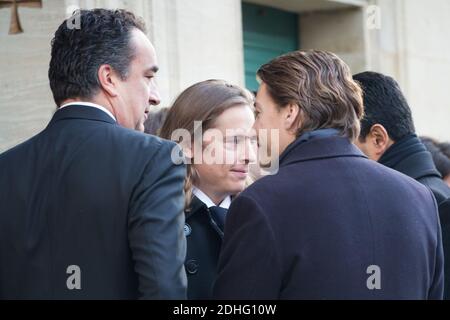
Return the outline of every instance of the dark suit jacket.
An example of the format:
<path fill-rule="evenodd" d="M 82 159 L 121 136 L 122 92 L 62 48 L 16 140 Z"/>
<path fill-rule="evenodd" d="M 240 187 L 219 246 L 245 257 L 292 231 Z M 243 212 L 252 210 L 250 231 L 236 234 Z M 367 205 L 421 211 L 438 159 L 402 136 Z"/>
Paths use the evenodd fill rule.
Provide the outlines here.
<path fill-rule="evenodd" d="M 223 233 L 218 227 L 206 205 L 196 197 L 194 196 L 190 206 L 190 210 L 186 212 L 186 218 L 185 233 L 187 241 L 187 251 L 185 265 L 188 281 L 188 299 L 212 299 L 212 290 L 214 281 L 217 275 L 217 265 L 222 241 Z"/>
<path fill-rule="evenodd" d="M 183 199 L 184 166 L 172 164 L 170 154 L 175 144 L 122 127 L 101 110 L 85 106 L 70 106 L 56 112 L 46 129 L 31 139 L 0 155 L 0 299 L 87 299 L 186 298 L 186 277 L 183 265 L 185 254 Z M 74 284 L 73 271 L 67 268 L 74 265 L 79 267 L 81 289 L 68 289 L 67 282 Z"/>
<path fill-rule="evenodd" d="M 227 216 L 224 241 L 219 262 L 219 274 L 214 290 L 216 298 L 255 299 L 441 299 L 443 294 L 443 258 L 441 234 L 436 203 L 431 192 L 419 183 L 408 177 L 368 159 L 345 138 L 335 136 L 304 141 L 297 140 L 286 149 L 280 158 L 280 169 L 276 175 L 264 177 L 252 185 L 233 201 Z M 372 289 L 380 279 L 380 289 Z"/>
<path fill-rule="evenodd" d="M 434 163 L 430 152 L 425 149 L 420 152 L 409 151 L 401 152 L 398 156 L 399 160 L 393 165 L 388 167 L 403 173 L 416 180 L 426 186 L 431 190 L 437 201 L 442 230 L 444 257 L 444 273 L 445 277 L 444 294 L 444 299 L 450 299 L 450 210 L 448 202 L 450 201 L 450 189 L 443 180 Z M 390 149 L 394 149 L 397 147 L 395 143 Z M 418 144 L 422 142 L 417 139 Z"/>
<path fill-rule="evenodd" d="M 445 281 L 444 290 L 444 299 L 450 300 L 450 199 L 443 201 L 439 206 L 439 212 L 441 224 L 442 232 L 443 243 L 444 253 L 444 277 Z"/>

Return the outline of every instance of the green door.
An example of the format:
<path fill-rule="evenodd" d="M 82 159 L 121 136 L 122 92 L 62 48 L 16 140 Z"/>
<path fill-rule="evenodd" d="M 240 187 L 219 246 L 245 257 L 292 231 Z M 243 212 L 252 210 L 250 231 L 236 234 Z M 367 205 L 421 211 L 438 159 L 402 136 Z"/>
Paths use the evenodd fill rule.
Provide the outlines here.
<path fill-rule="evenodd" d="M 244 47 L 244 62 L 246 87 L 250 90 L 255 91 L 259 88 L 256 79 L 256 72 L 260 66 L 269 61 L 275 57 L 290 51 L 299 49 L 298 30 L 299 27 L 297 14 L 264 6 L 251 4 L 243 2 L 242 5 L 243 27 Z"/>

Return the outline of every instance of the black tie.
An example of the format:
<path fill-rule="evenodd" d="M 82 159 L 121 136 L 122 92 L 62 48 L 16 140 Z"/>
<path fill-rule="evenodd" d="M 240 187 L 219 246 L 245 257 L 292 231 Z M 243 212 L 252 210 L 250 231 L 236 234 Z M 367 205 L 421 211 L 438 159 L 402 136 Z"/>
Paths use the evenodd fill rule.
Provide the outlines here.
<path fill-rule="evenodd" d="M 213 206 L 209 208 L 210 211 L 213 219 L 216 223 L 220 230 L 223 231 L 224 229 L 225 220 L 226 216 L 228 210 L 224 208 L 217 206 Z"/>

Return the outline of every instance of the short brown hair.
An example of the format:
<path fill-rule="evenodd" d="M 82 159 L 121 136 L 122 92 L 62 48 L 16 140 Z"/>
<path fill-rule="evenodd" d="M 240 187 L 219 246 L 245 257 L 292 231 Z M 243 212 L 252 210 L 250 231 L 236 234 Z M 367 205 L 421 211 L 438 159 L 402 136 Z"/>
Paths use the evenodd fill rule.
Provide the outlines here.
<path fill-rule="evenodd" d="M 279 108 L 283 108 L 290 104 L 299 105 L 300 113 L 297 120 L 298 128 L 297 135 L 309 131 L 326 128 L 333 128 L 339 130 L 342 135 L 347 137 L 353 141 L 358 137 L 360 129 L 360 120 L 363 115 L 363 106 L 362 91 L 359 85 L 353 80 L 349 67 L 337 56 L 330 52 L 313 50 L 309 51 L 299 51 L 291 52 L 276 58 L 261 67 L 257 72 L 258 78 L 267 85 L 268 92 Z"/>
<path fill-rule="evenodd" d="M 171 140 L 173 132 L 178 129 L 186 129 L 190 134 L 192 142 L 196 131 L 201 128 L 194 128 L 194 121 L 202 121 L 201 129 L 203 133 L 210 128 L 214 128 L 216 120 L 227 109 L 241 105 L 248 105 L 253 111 L 254 98 L 252 94 L 247 90 L 236 85 L 231 84 L 223 80 L 217 80 L 213 79 L 196 83 L 185 90 L 178 96 L 173 105 L 168 112 L 164 123 L 160 131 L 160 137 Z M 185 183 L 185 193 L 186 197 L 185 206 L 188 210 L 192 193 L 192 188 L 195 176 L 192 164 L 187 164 L 187 175 Z M 181 141 L 174 141 L 178 143 Z"/>

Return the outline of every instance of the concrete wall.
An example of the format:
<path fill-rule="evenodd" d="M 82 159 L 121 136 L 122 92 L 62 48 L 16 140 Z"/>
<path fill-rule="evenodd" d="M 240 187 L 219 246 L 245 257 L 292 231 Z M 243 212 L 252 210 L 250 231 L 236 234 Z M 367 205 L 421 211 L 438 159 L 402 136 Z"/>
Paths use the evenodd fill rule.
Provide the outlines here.
<path fill-rule="evenodd" d="M 365 45 L 365 30 L 362 26 L 364 25 L 364 10 L 360 7 L 346 9 L 342 9 L 335 11 L 319 11 L 300 14 L 300 24 L 299 29 L 301 49 L 319 49 L 334 52 L 349 65 L 353 72 L 359 72 L 367 69 L 367 63 Z"/>
<path fill-rule="evenodd" d="M 5 150 L 30 137 L 44 128 L 55 109 L 48 83 L 47 74 L 50 55 L 50 42 L 54 32 L 66 14 L 66 5 L 75 4 L 85 8 L 102 7 L 130 9 L 146 19 L 149 37 L 155 45 L 161 69 L 158 78 L 162 99 L 162 106 L 168 106 L 179 92 L 193 83 L 210 78 L 223 78 L 238 84 L 244 85 L 241 0 L 43 0 L 43 9 L 20 8 L 19 13 L 25 33 L 17 35 L 8 35 L 10 10 L 0 9 L 0 152 Z M 314 48 L 334 51 L 348 63 L 354 72 L 370 69 L 392 75 L 399 81 L 412 107 L 418 132 L 450 141 L 450 92 L 447 79 L 450 72 L 450 42 L 446 41 L 450 27 L 450 2 L 446 0 L 394 0 L 340 1 L 271 0 L 275 7 L 280 4 L 300 14 L 300 38 L 301 48 Z M 379 5 L 381 16 L 381 29 L 369 30 L 366 25 L 367 19 L 364 3 Z M 314 11 L 303 12 L 307 6 Z M 269 0 L 250 0 L 257 3 Z"/>
<path fill-rule="evenodd" d="M 169 0 L 161 1 L 155 0 L 153 4 L 152 27 L 152 37 L 160 60 L 161 72 L 158 79 L 163 99 L 162 106 L 168 106 L 177 94 L 190 85 L 203 80 L 214 78 L 225 79 L 236 84 L 244 85 L 241 4 L 240 0 L 223 0 L 219 1 L 201 0 Z"/>
<path fill-rule="evenodd" d="M 43 0 L 43 9 L 19 8 L 19 14 L 25 33 L 16 35 L 8 35 L 10 15 L 10 9 L 0 9 L 0 152 L 8 149 L 42 130 L 48 122 L 56 108 L 49 88 L 47 75 L 50 56 L 50 42 L 56 29 L 65 17 L 67 5 L 77 5 L 83 8 L 105 7 L 112 8 L 126 8 L 143 17 L 147 23 L 148 33 L 156 48 L 159 60 L 160 70 L 157 81 L 162 95 L 162 106 L 168 106 L 178 93 L 193 83 L 211 78 L 223 78 L 240 85 L 244 84 L 241 4 L 240 0 L 223 0 L 219 1 L 199 0 Z"/>
<path fill-rule="evenodd" d="M 405 11 L 404 32 L 405 45 L 404 60 L 406 65 L 405 78 L 407 95 L 414 112 L 416 126 L 419 133 L 425 134 L 443 139 L 450 140 L 450 48 L 449 34 L 450 30 L 450 2 L 445 0 L 434 0 L 425 2 L 418 0 L 406 1 L 402 0 Z"/>
<path fill-rule="evenodd" d="M 450 31 L 450 2 L 446 0 L 434 0 L 430 1 L 414 0 L 377 0 L 372 3 L 380 6 L 381 18 L 381 29 L 367 31 L 369 60 L 367 65 L 370 69 L 391 75 L 398 81 L 407 98 L 413 113 L 418 134 L 428 135 L 444 140 L 450 140 L 450 92 L 449 88 L 450 60 L 450 43 L 447 39 Z"/>
<path fill-rule="evenodd" d="M 19 8 L 20 18 L 24 33 L 16 35 L 8 35 L 10 19 L 10 9 L 0 9 L 0 148 L 0 152 L 13 146 L 42 129 L 47 122 L 55 108 L 49 88 L 47 75 L 50 52 L 50 41 L 58 23 L 63 19 L 65 10 L 63 1 L 44 1 L 44 9 Z"/>

